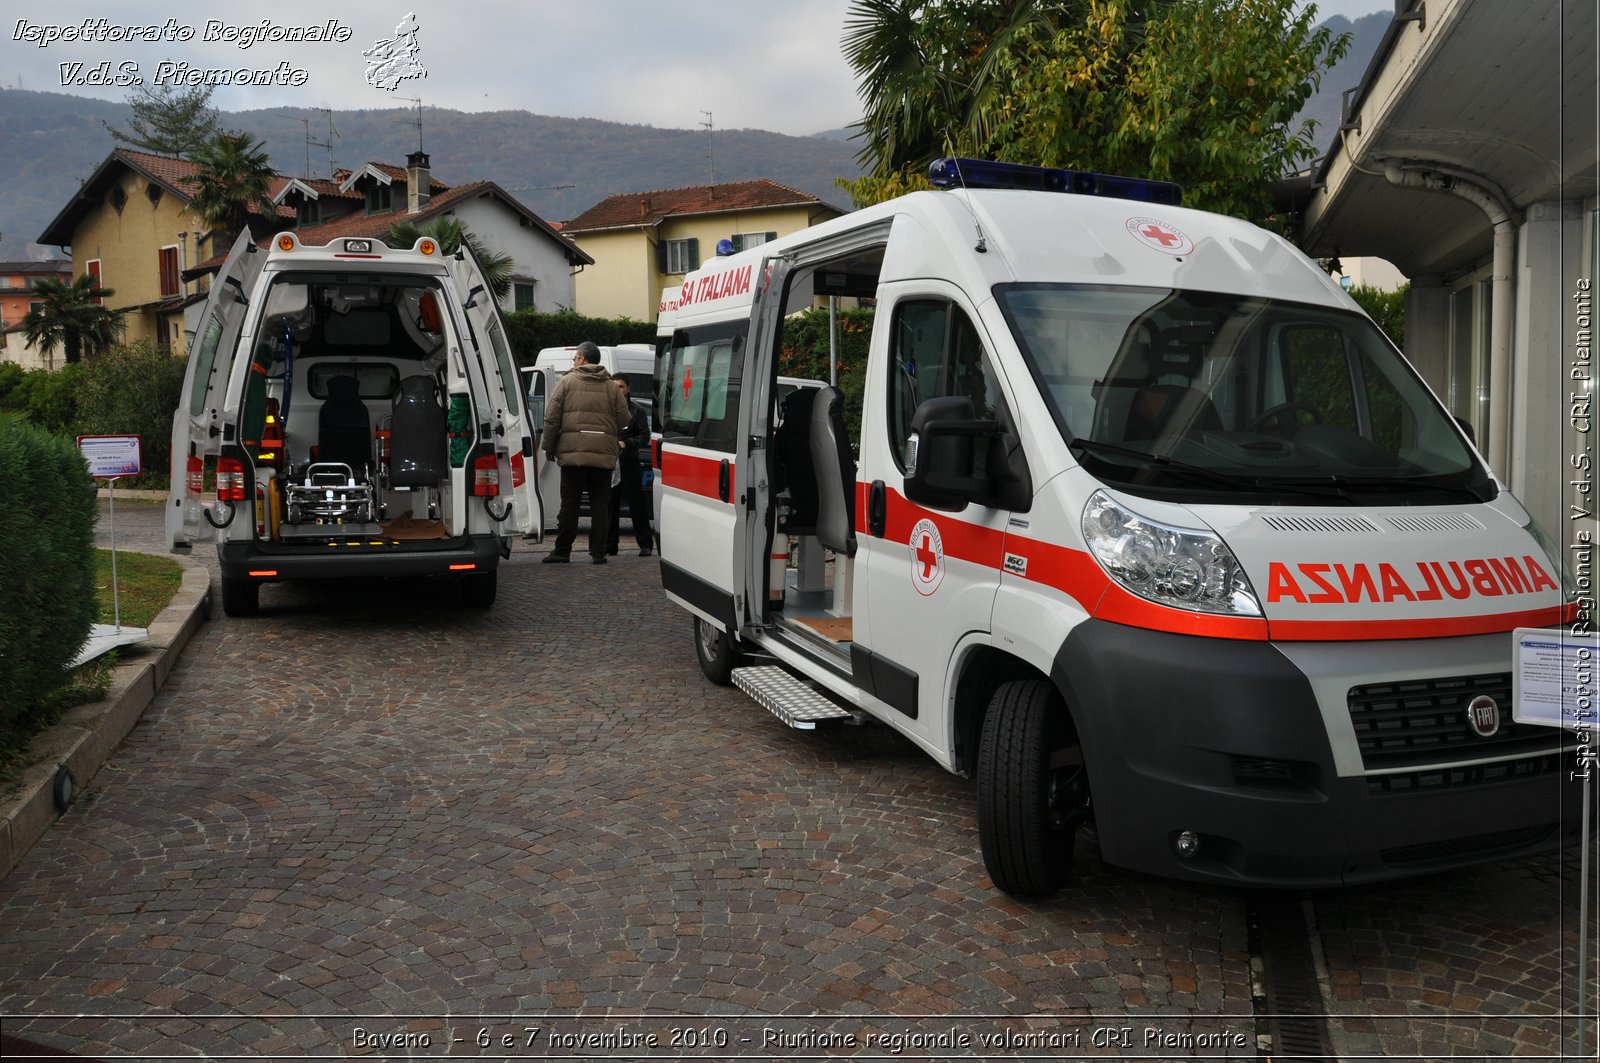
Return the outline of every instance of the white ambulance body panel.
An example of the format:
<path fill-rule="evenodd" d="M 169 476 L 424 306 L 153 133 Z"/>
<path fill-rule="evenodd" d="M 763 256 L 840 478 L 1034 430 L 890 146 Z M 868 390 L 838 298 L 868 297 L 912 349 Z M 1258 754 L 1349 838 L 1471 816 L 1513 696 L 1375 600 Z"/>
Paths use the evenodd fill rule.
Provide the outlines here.
<path fill-rule="evenodd" d="M 980 835 L 990 876 L 1014 894 L 1048 893 L 1063 879 L 1078 822 L 1093 815 L 1105 859 L 1148 872 L 1212 881 L 1320 885 L 1381 879 L 1568 844 L 1576 839 L 1575 754 L 1563 736 L 1511 721 L 1511 630 L 1568 618 L 1559 561 L 1425 385 L 1343 291 L 1286 240 L 1243 222 L 1162 203 L 1162 188 L 1124 183 L 1147 201 L 987 186 L 952 190 L 915 193 L 704 265 L 682 283 L 658 380 L 663 587 L 695 616 L 695 648 L 708 677 L 738 683 L 791 723 L 811 718 L 785 709 L 781 675 L 742 666 L 755 649 L 839 704 L 895 727 L 948 769 L 978 776 Z M 784 318 L 823 295 L 871 296 L 877 306 L 858 410 L 828 386 L 792 407 L 775 399 Z"/>
<path fill-rule="evenodd" d="M 264 250 L 242 233 L 212 286 L 173 427 L 173 473 L 166 525 L 173 549 L 215 541 L 221 566 L 224 610 L 235 616 L 257 611 L 261 584 L 289 580 L 444 577 L 460 581 L 467 604 L 485 608 L 494 601 L 498 565 L 513 532 L 538 533 L 541 521 L 531 475 L 533 439 L 504 328 L 478 266 L 468 253 L 447 256 L 427 237 L 408 249 L 393 249 L 374 239 L 341 239 L 321 248 L 302 245 L 293 233 L 278 234 Z M 206 474 L 216 475 L 215 493 L 206 498 Z"/>

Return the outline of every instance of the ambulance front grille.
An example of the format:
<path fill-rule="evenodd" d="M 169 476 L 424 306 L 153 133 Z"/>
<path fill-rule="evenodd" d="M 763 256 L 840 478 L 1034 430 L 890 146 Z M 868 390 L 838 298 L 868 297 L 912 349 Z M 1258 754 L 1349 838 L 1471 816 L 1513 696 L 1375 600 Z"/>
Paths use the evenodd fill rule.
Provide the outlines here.
<path fill-rule="evenodd" d="M 1558 750 L 1561 739 L 1554 729 L 1512 723 L 1512 678 L 1510 672 L 1370 684 L 1349 689 L 1347 704 L 1366 770 L 1422 767 L 1464 760 L 1538 755 Z M 1468 723 L 1467 704 L 1482 694 L 1493 698 L 1499 706 L 1500 726 L 1493 736 L 1479 737 Z"/>

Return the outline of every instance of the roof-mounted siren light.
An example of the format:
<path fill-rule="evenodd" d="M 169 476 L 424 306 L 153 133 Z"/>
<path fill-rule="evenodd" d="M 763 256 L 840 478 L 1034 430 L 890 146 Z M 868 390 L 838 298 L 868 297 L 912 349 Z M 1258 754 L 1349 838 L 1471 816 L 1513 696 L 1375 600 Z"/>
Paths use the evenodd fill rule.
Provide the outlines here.
<path fill-rule="evenodd" d="M 1181 204 L 1182 190 L 1176 183 L 1056 168 L 974 159 L 949 157 L 936 160 L 929 166 L 929 180 L 938 189 L 999 189 L 1045 191 L 1125 199 L 1143 202 L 1176 206 Z"/>

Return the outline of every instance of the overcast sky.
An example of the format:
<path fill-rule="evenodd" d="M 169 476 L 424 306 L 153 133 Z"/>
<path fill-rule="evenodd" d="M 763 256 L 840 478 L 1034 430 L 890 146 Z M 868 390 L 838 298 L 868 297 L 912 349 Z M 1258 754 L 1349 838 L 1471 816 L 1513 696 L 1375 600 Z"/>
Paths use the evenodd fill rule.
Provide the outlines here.
<path fill-rule="evenodd" d="M 212 102 L 225 111 L 285 106 L 369 109 L 422 104 L 473 111 L 510 110 L 676 128 L 697 128 L 709 120 L 718 129 L 757 128 L 800 136 L 845 126 L 860 115 L 853 76 L 840 54 L 839 41 L 850 0 L 697 0 L 688 4 L 655 0 L 472 0 L 423 8 L 412 0 L 278 0 L 271 4 L 211 4 L 198 14 L 191 3 L 124 2 L 13 5 L 0 24 L 0 76 L 7 87 L 125 100 L 132 87 L 92 84 L 96 68 L 154 83 L 165 62 L 167 78 L 212 70 L 261 70 L 303 83 L 252 88 L 218 87 Z M 386 89 L 370 82 L 366 50 L 395 37 L 400 22 L 416 11 L 413 60 L 427 73 Z M 80 28 L 96 18 L 116 27 L 154 27 L 193 32 L 188 41 L 43 41 L 58 31 Z M 346 40 L 321 43 L 264 41 L 240 48 L 241 31 L 260 28 L 263 15 L 276 27 L 325 26 L 330 15 Z M 1386 0 L 1320 0 L 1318 14 L 1354 17 L 1387 7 Z M 234 40 L 205 40 L 214 18 Z"/>

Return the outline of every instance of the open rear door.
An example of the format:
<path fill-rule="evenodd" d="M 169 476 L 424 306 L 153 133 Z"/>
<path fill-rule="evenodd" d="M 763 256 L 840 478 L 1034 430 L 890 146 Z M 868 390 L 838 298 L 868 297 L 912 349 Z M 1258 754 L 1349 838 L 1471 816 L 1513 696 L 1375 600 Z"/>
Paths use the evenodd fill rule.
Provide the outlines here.
<path fill-rule="evenodd" d="M 206 518 L 202 496 L 204 472 L 209 458 L 213 463 L 224 442 L 228 385 L 252 289 L 268 255 L 256 247 L 248 228 L 236 240 L 222 268 L 213 281 L 201 323 L 189 352 L 180 404 L 174 415 L 171 444 L 171 479 L 165 522 L 168 546 L 178 550 L 197 542 L 216 541 L 216 529 Z"/>
<path fill-rule="evenodd" d="M 453 282 L 464 296 L 463 306 L 470 333 L 469 340 L 482 371 L 477 375 L 488 389 L 487 405 L 478 405 L 480 422 L 490 412 L 495 419 L 493 442 L 500 460 L 501 484 L 511 484 L 512 524 L 521 534 L 542 542 L 544 522 L 536 479 L 534 429 L 523 401 L 521 381 L 491 289 L 470 250 L 464 246 L 444 260 Z"/>

